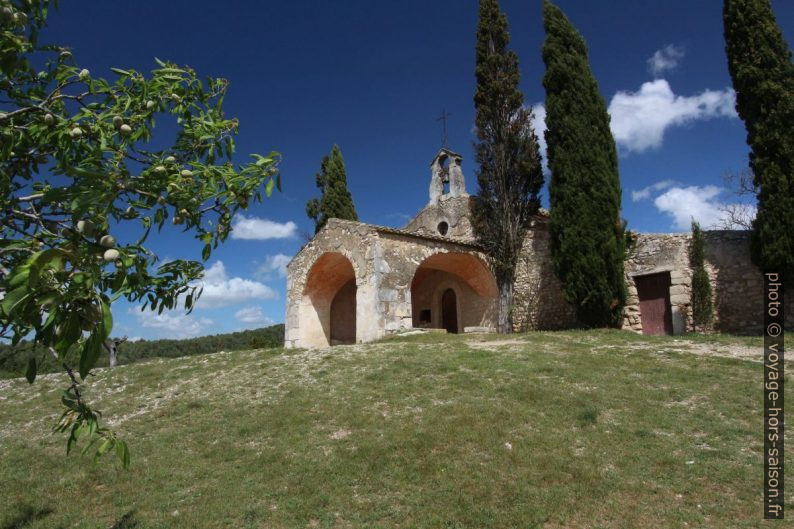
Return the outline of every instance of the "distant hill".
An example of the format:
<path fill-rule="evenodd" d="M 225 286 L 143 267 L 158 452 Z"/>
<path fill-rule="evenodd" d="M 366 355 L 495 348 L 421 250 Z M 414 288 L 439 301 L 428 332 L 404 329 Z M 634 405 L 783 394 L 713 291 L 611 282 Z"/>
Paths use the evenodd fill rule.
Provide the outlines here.
<path fill-rule="evenodd" d="M 283 347 L 284 325 L 278 324 L 272 326 L 258 329 L 179 340 L 166 339 L 156 340 L 143 340 L 132 342 L 125 342 L 119 347 L 118 358 L 119 364 L 129 364 L 143 359 L 159 357 L 176 357 L 197 355 L 225 351 Z M 44 362 L 39 369 L 40 373 L 59 371 L 60 367 L 56 365 L 54 359 L 41 348 L 34 349 L 33 344 L 29 342 L 22 342 L 16 348 L 0 343 L 0 378 L 10 378 L 23 376 L 29 358 L 35 354 L 37 361 Z M 108 365 L 108 357 L 104 354 L 98 363 L 99 368 Z"/>

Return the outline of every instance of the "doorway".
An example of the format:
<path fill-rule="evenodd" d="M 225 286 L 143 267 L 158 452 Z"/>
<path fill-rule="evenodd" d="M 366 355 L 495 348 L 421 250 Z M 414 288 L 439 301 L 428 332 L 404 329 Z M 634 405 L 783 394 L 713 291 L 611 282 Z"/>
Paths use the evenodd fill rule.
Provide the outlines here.
<path fill-rule="evenodd" d="M 447 330 L 448 333 L 458 333 L 457 304 L 456 293 L 450 288 L 444 291 L 441 302 L 442 308 L 442 327 Z"/>
<path fill-rule="evenodd" d="M 634 278 L 638 294 L 640 309 L 640 316 L 643 334 L 652 335 L 673 335 L 672 314 L 670 299 L 670 288 L 671 280 L 669 271 L 655 274 L 640 276 Z"/>

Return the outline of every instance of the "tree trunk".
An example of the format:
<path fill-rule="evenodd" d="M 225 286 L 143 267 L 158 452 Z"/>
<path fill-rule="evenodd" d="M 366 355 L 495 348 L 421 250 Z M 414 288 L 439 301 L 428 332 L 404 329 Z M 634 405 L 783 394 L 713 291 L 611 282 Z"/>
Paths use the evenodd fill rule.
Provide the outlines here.
<path fill-rule="evenodd" d="M 117 363 L 117 346 L 115 342 L 112 342 L 108 348 L 109 354 L 109 367 L 116 367 Z"/>
<path fill-rule="evenodd" d="M 108 340 L 103 344 L 108 353 L 109 357 L 109 367 L 116 367 L 117 363 L 117 354 L 119 345 L 127 340 L 126 335 L 123 339 Z"/>
<path fill-rule="evenodd" d="M 499 302 L 498 311 L 497 332 L 504 334 L 511 334 L 513 331 L 513 324 L 511 314 L 511 309 L 513 301 L 513 285 L 512 281 L 505 281 L 499 285 Z"/>

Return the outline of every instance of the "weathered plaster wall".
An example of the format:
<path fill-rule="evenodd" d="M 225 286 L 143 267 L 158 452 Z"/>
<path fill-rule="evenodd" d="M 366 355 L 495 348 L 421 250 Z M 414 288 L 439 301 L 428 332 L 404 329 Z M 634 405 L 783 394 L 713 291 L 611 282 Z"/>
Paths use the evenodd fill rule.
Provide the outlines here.
<path fill-rule="evenodd" d="M 330 306 L 330 345 L 347 344 L 351 344 L 356 342 L 356 287 L 355 278 L 351 279 L 336 293 Z"/>
<path fill-rule="evenodd" d="M 441 254 L 470 256 L 471 261 L 461 260 L 438 264 L 458 277 L 470 281 L 476 281 L 474 275 L 481 276 L 484 268 L 492 281 L 490 290 L 481 289 L 480 295 L 495 299 L 495 282 L 483 262 L 484 256 L 471 246 L 445 240 L 418 239 L 403 235 L 387 233 L 381 233 L 378 246 L 378 263 L 385 270 L 389 270 L 381 278 L 379 294 L 380 302 L 378 313 L 383 322 L 383 328 L 386 333 L 413 328 L 411 286 L 418 269 L 429 258 Z"/>
<path fill-rule="evenodd" d="M 429 270 L 414 282 L 411 291 L 413 322 L 413 327 L 434 328 L 443 328 L 442 321 L 442 294 L 448 289 L 452 289 L 456 293 L 458 332 L 464 332 L 466 327 L 479 327 L 494 328 L 496 320 L 496 304 L 493 298 L 482 297 L 468 284 L 457 275 L 439 270 Z M 420 311 L 428 308 L 431 312 L 431 323 L 423 324 L 419 321 Z"/>
<path fill-rule="evenodd" d="M 372 341 L 390 333 L 413 327 L 411 286 L 418 268 L 425 261 L 438 255 L 450 255 L 449 259 L 435 265 L 455 275 L 479 295 L 495 299 L 495 284 L 488 268 L 483 263 L 484 256 L 473 245 L 446 237 L 418 237 L 411 233 L 372 226 L 356 222 L 332 219 L 296 256 L 288 265 L 288 277 L 285 340 L 285 347 L 322 347 L 330 344 L 331 300 L 348 280 L 336 279 L 317 281 L 323 288 L 312 285 L 313 267 L 324 264 L 327 254 L 339 254 L 348 259 L 354 271 L 356 290 L 355 342 Z M 464 316 L 465 321 L 478 321 L 477 325 L 484 325 L 484 319 Z M 478 304 L 475 310 L 486 311 Z"/>
<path fill-rule="evenodd" d="M 356 342 L 370 341 L 380 337 L 377 328 L 366 315 L 374 312 L 377 301 L 377 287 L 372 281 L 374 256 L 372 247 L 361 242 L 378 237 L 373 227 L 361 223 L 331 219 L 323 230 L 304 246 L 288 265 L 287 296 L 285 326 L 285 347 L 309 347 L 329 345 L 330 335 L 330 304 L 337 291 L 347 282 L 348 278 L 330 281 L 322 279 L 316 283 L 331 291 L 313 294 L 312 289 L 307 289 L 307 282 L 313 267 L 324 254 L 337 253 L 345 257 L 353 267 L 356 287 Z M 313 297 L 320 301 L 315 302 Z"/>

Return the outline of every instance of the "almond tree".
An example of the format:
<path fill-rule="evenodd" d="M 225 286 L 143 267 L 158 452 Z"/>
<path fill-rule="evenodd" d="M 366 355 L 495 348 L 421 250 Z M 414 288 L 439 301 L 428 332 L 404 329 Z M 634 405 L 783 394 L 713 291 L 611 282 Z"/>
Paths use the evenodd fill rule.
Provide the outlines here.
<path fill-rule="evenodd" d="M 229 83 L 222 79 L 199 80 L 192 69 L 157 60 L 157 67 L 149 74 L 114 68 L 112 81 L 99 77 L 79 65 L 68 48 L 38 42 L 51 2 L 44 0 L 0 1 L 0 236 L 0 336 L 15 344 L 30 337 L 44 354 L 55 356 L 69 378 L 61 400 L 65 409 L 56 430 L 68 433 L 67 454 L 81 439 L 99 455 L 114 450 L 126 468 L 129 463 L 129 448 L 113 432 L 99 425 L 99 414 L 86 401 L 81 390 L 113 328 L 111 304 L 121 297 L 157 312 L 176 307 L 181 300 L 189 311 L 200 293 L 194 283 L 204 272 L 200 261 L 177 260 L 162 264 L 145 245 L 150 232 L 170 221 L 203 242 L 202 260 L 227 238 L 235 212 L 271 193 L 278 184 L 277 154 L 254 156 L 254 162 L 236 166 L 231 163 L 238 120 L 225 118 L 221 106 Z M 172 139 L 157 136 L 157 145 L 171 145 L 164 149 L 152 147 L 155 119 L 174 122 L 176 133 Z M 39 361 L 31 359 L 25 376 L 33 383 Z M 117 237 L 121 225 L 129 225 L 122 233 L 138 233 L 133 237 Z"/>

